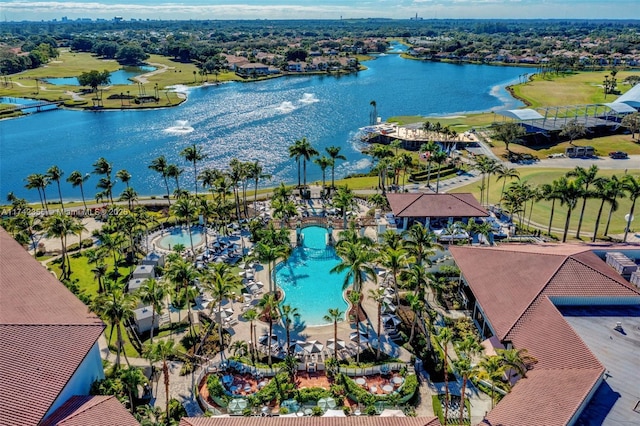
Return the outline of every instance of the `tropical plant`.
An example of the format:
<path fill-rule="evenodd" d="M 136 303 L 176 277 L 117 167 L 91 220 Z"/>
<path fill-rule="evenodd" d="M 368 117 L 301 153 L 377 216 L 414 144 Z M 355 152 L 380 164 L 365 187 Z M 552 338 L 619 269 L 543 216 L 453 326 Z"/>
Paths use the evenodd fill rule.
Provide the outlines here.
<path fill-rule="evenodd" d="M 192 220 L 195 219 L 196 215 L 198 212 L 198 206 L 194 198 L 188 196 L 181 198 L 174 203 L 171 207 L 171 211 L 174 215 L 180 219 L 185 221 L 188 227 L 189 236 L 192 256 L 196 255 L 193 242 L 193 238 L 191 226 Z"/>
<path fill-rule="evenodd" d="M 60 183 L 60 180 L 65 173 L 56 165 L 52 165 L 47 171 L 46 175 L 49 180 L 56 182 L 62 211 L 64 211 L 64 206 L 62 198 Z"/>
<path fill-rule="evenodd" d="M 343 220 L 343 229 L 347 229 L 347 214 L 349 210 L 356 207 L 355 195 L 353 191 L 346 185 L 338 188 L 337 192 L 334 195 L 332 201 L 333 206 L 339 210 L 342 216 Z"/>
<path fill-rule="evenodd" d="M 502 188 L 500 195 L 500 202 L 503 198 L 505 187 L 507 180 L 513 179 L 520 180 L 519 171 L 515 168 L 509 167 L 503 163 L 499 163 L 497 167 L 495 172 L 497 176 L 496 181 L 503 180 Z"/>
<path fill-rule="evenodd" d="M 567 211 L 562 242 L 566 242 L 572 212 L 577 205 L 579 198 L 584 194 L 579 184 L 577 184 L 575 180 L 569 180 L 562 176 L 559 180 L 559 185 L 558 189 L 560 196 L 561 205 L 566 205 Z"/>
<path fill-rule="evenodd" d="M 191 312 L 191 307 L 192 303 L 197 296 L 198 292 L 195 286 L 195 281 L 198 276 L 197 271 L 193 264 L 181 258 L 177 258 L 167 264 L 165 274 L 170 283 L 173 285 L 174 299 L 174 306 L 176 301 L 187 303 L 190 335 L 193 336 L 193 324 Z"/>
<path fill-rule="evenodd" d="M 169 205 L 171 204 L 170 199 L 170 192 L 168 182 L 168 164 L 164 155 L 162 155 L 152 160 L 151 164 L 149 164 L 148 168 L 158 173 L 162 176 L 165 186 L 167 194 L 167 198 Z"/>
<path fill-rule="evenodd" d="M 250 323 L 250 352 L 252 360 L 255 364 L 256 346 L 256 339 L 255 326 L 254 322 L 258 317 L 258 312 L 253 308 L 251 308 L 246 311 L 243 314 L 244 319 Z"/>
<path fill-rule="evenodd" d="M 194 171 L 194 175 L 195 195 L 198 196 L 198 190 L 197 179 L 198 175 L 197 170 L 197 162 L 201 161 L 207 158 L 207 155 L 203 153 L 202 147 L 195 144 L 186 147 L 180 152 L 180 156 L 184 158 L 188 162 L 192 163 Z"/>
<path fill-rule="evenodd" d="M 122 169 L 116 172 L 116 178 L 118 179 L 128 187 L 129 187 L 129 183 L 132 177 L 130 173 L 125 169 Z"/>
<path fill-rule="evenodd" d="M 351 308 L 355 311 L 353 315 L 353 319 L 355 327 L 356 341 L 358 348 L 356 352 L 356 363 L 359 364 L 360 358 L 361 335 L 360 330 L 360 316 L 362 297 L 362 293 L 353 289 L 348 293 L 347 299 L 351 305 Z"/>
<path fill-rule="evenodd" d="M 443 151 L 439 151 L 434 154 L 433 155 L 433 160 L 438 166 L 437 178 L 436 187 L 436 193 L 439 193 L 439 186 L 441 174 L 442 165 L 448 158 L 448 154 Z"/>
<path fill-rule="evenodd" d="M 279 316 L 279 311 L 278 309 L 279 301 L 278 301 L 275 293 L 266 293 L 258 303 L 258 307 L 262 309 L 261 317 L 266 320 L 269 325 L 268 332 L 268 340 L 270 339 L 273 333 L 273 326 L 274 322 L 278 320 Z M 268 364 L 271 368 L 272 362 L 272 355 L 271 346 L 272 345 L 268 344 Z"/>
<path fill-rule="evenodd" d="M 376 331 L 378 342 L 376 349 L 376 360 L 380 359 L 381 348 L 382 344 L 381 339 L 382 311 L 385 304 L 385 292 L 383 288 L 378 288 L 376 289 L 369 289 L 368 295 L 371 300 L 373 300 L 377 307 L 377 326 Z"/>
<path fill-rule="evenodd" d="M 413 313 L 414 317 L 412 322 L 410 335 L 409 339 L 409 343 L 411 344 L 415 335 L 415 330 L 421 315 L 422 311 L 424 310 L 425 304 L 422 297 L 420 295 L 412 294 L 408 294 L 406 298 L 410 308 Z"/>
<path fill-rule="evenodd" d="M 331 190 L 335 189 L 335 170 L 336 160 L 346 160 L 346 157 L 340 153 L 342 147 L 336 146 L 330 146 L 325 148 L 325 150 L 331 159 L 332 160 L 331 165 L 332 170 L 331 183 Z"/>
<path fill-rule="evenodd" d="M 622 179 L 614 179 L 615 176 L 612 176 L 609 185 L 608 191 L 611 198 L 607 200 L 610 206 L 608 216 L 607 223 L 605 227 L 604 235 L 607 236 L 613 212 L 618 210 L 619 205 L 618 198 L 624 198 L 626 195 L 624 187 L 624 183 Z"/>
<path fill-rule="evenodd" d="M 157 315 L 162 315 L 163 310 L 166 298 L 167 298 L 169 289 L 165 280 L 157 280 L 154 278 L 148 278 L 140 286 L 138 290 L 138 296 L 141 301 L 152 308 L 152 326 L 150 332 L 150 342 L 153 343 L 154 331 L 156 324 L 156 319 Z"/>
<path fill-rule="evenodd" d="M 112 164 L 107 161 L 104 157 L 100 157 L 93 165 L 94 168 L 93 173 L 100 176 L 105 176 L 100 179 L 97 185 L 98 188 L 103 189 L 105 194 L 113 205 L 113 198 L 112 194 L 113 182 L 111 178 L 112 168 Z"/>
<path fill-rule="evenodd" d="M 28 189 L 37 189 L 41 204 L 47 215 L 49 214 L 47 202 L 45 188 L 50 184 L 49 180 L 47 176 L 43 174 L 36 174 L 29 174 L 26 179 L 27 183 L 25 186 Z"/>
<path fill-rule="evenodd" d="M 49 216 L 44 220 L 43 227 L 47 238 L 59 238 L 61 242 L 61 275 L 60 279 L 64 280 L 69 278 L 71 274 L 71 264 L 68 256 L 67 247 L 67 237 L 70 235 L 74 235 L 87 230 L 77 218 L 68 215 L 62 212 L 55 212 L 53 215 Z"/>
<path fill-rule="evenodd" d="M 573 119 L 562 126 L 561 133 L 560 131 L 559 136 L 565 136 L 569 138 L 570 145 L 573 145 L 573 141 L 583 136 L 587 133 L 587 126 L 583 123 L 578 123 L 577 119 Z"/>
<path fill-rule="evenodd" d="M 450 402 L 449 404 L 450 399 L 448 377 L 448 365 L 449 361 L 448 352 L 448 344 L 452 341 L 453 337 L 453 333 L 451 329 L 447 327 L 444 327 L 440 329 L 437 337 L 440 345 L 442 346 L 444 354 L 443 361 L 443 368 L 445 388 L 445 408 L 444 421 L 446 426 L 448 419 L 448 413 Z"/>
<path fill-rule="evenodd" d="M 127 389 L 129 401 L 130 409 L 131 413 L 135 412 L 134 411 L 134 403 L 133 394 L 138 392 L 138 387 L 144 384 L 147 379 L 140 368 L 130 366 L 124 370 L 120 374 L 120 379 Z"/>
<path fill-rule="evenodd" d="M 261 179 L 271 179 L 272 175 L 264 172 L 263 166 L 259 162 L 259 160 L 249 163 L 248 174 L 248 178 L 253 179 L 254 185 L 254 217 L 257 216 L 258 211 L 257 208 L 257 200 L 258 184 Z"/>
<path fill-rule="evenodd" d="M 285 330 L 286 336 L 287 354 L 290 354 L 291 350 L 290 341 L 290 336 L 291 328 L 294 322 L 300 315 L 298 309 L 288 304 L 280 304 L 280 312 L 279 316 L 283 323 Z"/>
<path fill-rule="evenodd" d="M 393 286 L 396 297 L 396 304 L 400 304 L 398 284 L 398 274 L 411 263 L 415 262 L 415 258 L 409 256 L 408 252 L 403 248 L 394 249 L 387 246 L 380 251 L 379 261 L 382 266 L 388 269 L 392 276 L 393 280 Z"/>
<path fill-rule="evenodd" d="M 514 143 L 524 136 L 526 132 L 523 126 L 518 123 L 514 122 L 504 122 L 506 123 L 497 124 L 492 127 L 492 133 L 491 137 L 495 139 L 500 140 L 504 142 L 508 155 L 511 152 L 509 148 L 511 143 Z"/>
<path fill-rule="evenodd" d="M 505 373 L 505 366 L 502 364 L 500 356 L 494 355 L 484 357 L 478 364 L 479 369 L 478 378 L 488 380 L 491 384 L 491 408 L 494 409 L 495 399 L 495 383 L 501 380 Z"/>
<path fill-rule="evenodd" d="M 337 351 L 338 347 L 337 341 L 338 337 L 337 327 L 337 323 L 343 319 L 344 313 L 338 308 L 329 308 L 327 314 L 322 318 L 326 321 L 333 323 L 334 333 L 334 359 L 338 359 Z"/>
<path fill-rule="evenodd" d="M 526 373 L 537 361 L 537 359 L 528 353 L 527 349 L 523 348 L 519 349 L 511 348 L 513 349 L 497 349 L 496 352 L 500 359 L 508 375 L 507 381 L 510 385 L 513 372 L 526 379 Z"/>
<path fill-rule="evenodd" d="M 421 145 L 420 150 L 423 154 L 427 160 L 427 186 L 429 187 L 430 183 L 431 173 L 431 168 L 433 160 L 433 155 L 440 150 L 440 146 L 432 140 L 430 140 L 426 143 Z M 427 129 L 430 123 L 426 122 L 423 124 L 427 125 Z"/>
<path fill-rule="evenodd" d="M 588 168 L 590 169 L 585 169 L 579 166 L 577 166 L 571 171 L 567 173 L 567 177 L 577 177 L 577 184 L 581 187 L 583 200 L 576 234 L 576 238 L 580 240 L 580 233 L 587 199 L 591 197 L 592 193 L 589 191 L 589 187 L 598 179 L 597 175 L 599 170 L 595 164 Z"/>
<path fill-rule="evenodd" d="M 371 249 L 358 242 L 344 242 L 336 246 L 337 252 L 342 261 L 331 269 L 330 273 L 341 273 L 346 272 L 343 283 L 343 289 L 346 289 L 351 283 L 353 286 L 353 292 L 360 293 L 363 285 L 367 277 L 377 283 L 377 277 L 373 265 L 376 255 Z"/>
<path fill-rule="evenodd" d="M 272 272 L 275 265 L 275 261 L 281 258 L 287 258 L 291 252 L 291 247 L 287 244 L 272 245 L 268 244 L 263 241 L 259 241 L 254 247 L 254 255 L 257 260 L 268 265 L 269 283 L 269 292 L 272 293 L 275 291 L 273 284 Z"/>
<path fill-rule="evenodd" d="M 635 207 L 637 198 L 640 197 L 640 177 L 634 177 L 631 175 L 626 175 L 623 179 L 623 184 L 624 189 L 628 192 L 629 197 L 631 201 L 631 205 L 626 221 L 625 231 L 623 239 L 623 243 L 627 241 L 627 237 L 631 226 L 631 221 L 633 220 Z"/>
<path fill-rule="evenodd" d="M 313 162 L 319 166 L 322 172 L 322 192 L 324 198 L 326 195 L 326 171 L 327 167 L 333 166 L 333 160 L 329 157 L 323 155 L 320 157 L 313 160 Z"/>
<path fill-rule="evenodd" d="M 66 181 L 71 184 L 73 188 L 79 187 L 80 189 L 83 204 L 85 211 L 87 208 L 83 187 L 84 182 L 85 182 L 89 179 L 90 175 L 89 173 L 83 175 L 81 172 L 76 170 L 71 173 L 67 178 Z"/>
<path fill-rule="evenodd" d="M 165 413 L 167 417 L 169 416 L 170 388 L 170 384 L 168 360 L 176 355 L 177 351 L 174 345 L 174 340 L 161 340 L 154 343 L 146 345 L 143 350 L 143 355 L 152 362 L 162 362 L 162 373 L 164 378 L 165 394 Z"/>

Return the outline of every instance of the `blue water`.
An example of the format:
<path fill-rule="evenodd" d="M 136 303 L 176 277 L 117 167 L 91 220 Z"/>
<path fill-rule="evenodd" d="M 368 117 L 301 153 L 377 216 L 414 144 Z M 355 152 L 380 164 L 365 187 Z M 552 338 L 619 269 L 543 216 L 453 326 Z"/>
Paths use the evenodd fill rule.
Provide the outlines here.
<path fill-rule="evenodd" d="M 302 229 L 304 242 L 303 247 L 296 247 L 287 261 L 278 264 L 275 270 L 275 282 L 285 293 L 284 303 L 296 308 L 300 316 L 300 321 L 309 326 L 325 325 L 330 323 L 323 319 L 330 309 L 337 308 L 344 313 L 348 306 L 343 296 L 342 286 L 345 274 L 331 274 L 329 271 L 340 262 L 340 258 L 336 255 L 334 248 L 326 246 L 327 229 L 321 227 L 313 226 Z"/>
<path fill-rule="evenodd" d="M 150 66 L 141 66 L 137 67 L 127 67 L 110 73 L 110 85 L 129 85 L 134 83 L 131 78 L 154 70 L 157 68 Z M 80 84 L 77 77 L 62 77 L 60 78 L 49 78 L 45 79 L 46 82 L 53 85 L 68 85 L 79 86 Z"/>
<path fill-rule="evenodd" d="M 161 249 L 170 250 L 177 244 L 181 244 L 186 248 L 191 248 L 191 242 L 188 229 L 174 227 L 170 229 L 169 234 L 162 237 L 157 240 L 156 243 Z M 202 243 L 203 239 L 203 234 L 200 228 L 192 228 L 191 233 L 191 238 L 192 238 L 194 247 L 196 247 Z"/>
<path fill-rule="evenodd" d="M 370 170 L 370 158 L 361 153 L 362 145 L 356 135 L 357 129 L 369 124 L 370 102 L 376 100 L 378 113 L 383 119 L 400 115 L 450 115 L 465 112 L 518 107 L 521 103 L 509 97 L 503 86 L 518 79 L 523 68 L 452 64 L 406 60 L 393 53 L 364 63 L 369 68 L 357 74 L 342 76 L 302 76 L 247 83 L 233 83 L 187 89 L 188 100 L 179 107 L 144 111 L 108 111 L 100 112 L 60 110 L 0 121 L 0 196 L 4 199 L 9 191 L 30 201 L 38 201 L 37 191 L 24 189 L 25 177 L 32 173 L 43 173 L 52 165 L 58 165 L 68 176 L 72 171 L 91 172 L 93 163 L 102 156 L 113 164 L 113 170 L 127 169 L 132 175 L 131 184 L 140 195 L 164 194 L 165 190 L 161 176 L 147 168 L 151 161 L 161 155 L 184 169 L 180 186 L 193 191 L 193 167 L 178 155 L 181 150 L 192 143 L 201 145 L 208 157 L 198 168 L 211 167 L 226 169 L 230 160 L 235 157 L 245 161 L 259 160 L 274 179 L 264 184 L 275 186 L 281 182 L 292 183 L 297 180 L 296 163 L 289 158 L 288 147 L 304 135 L 322 153 L 327 146 L 339 145 L 348 161 L 338 161 L 336 177 Z M 316 164 L 309 163 L 307 169 L 308 182 L 319 181 L 323 173 Z M 187 120 L 193 132 L 183 134 L 167 131 L 180 120 Z M 63 198 L 80 200 L 80 190 L 64 183 L 62 189 Z M 98 178 L 93 175 L 84 186 L 88 200 L 92 198 Z M 117 196 L 126 186 L 118 181 L 113 189 Z"/>

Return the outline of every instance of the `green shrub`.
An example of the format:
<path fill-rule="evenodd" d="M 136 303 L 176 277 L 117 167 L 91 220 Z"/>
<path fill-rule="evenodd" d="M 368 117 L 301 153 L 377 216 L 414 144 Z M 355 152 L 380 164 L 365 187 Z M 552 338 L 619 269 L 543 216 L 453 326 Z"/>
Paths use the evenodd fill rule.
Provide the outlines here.
<path fill-rule="evenodd" d="M 440 424 L 445 424 L 444 421 L 444 415 L 442 405 L 440 400 L 439 395 L 432 395 L 432 400 L 434 415 L 438 417 Z"/>
<path fill-rule="evenodd" d="M 299 389 L 295 399 L 300 403 L 303 404 L 310 402 L 315 402 L 322 398 L 326 398 L 332 396 L 329 390 L 323 388 L 315 387 L 313 388 L 307 388 Z"/>
<path fill-rule="evenodd" d="M 210 395 L 216 397 L 220 398 L 225 396 L 225 391 L 224 387 L 220 381 L 219 376 L 212 374 L 207 378 L 207 388 Z"/>
<path fill-rule="evenodd" d="M 419 385 L 417 376 L 414 373 L 405 377 L 405 381 L 402 387 L 399 392 L 400 396 L 403 397 L 414 394 L 418 388 Z"/>
<path fill-rule="evenodd" d="M 323 414 L 323 410 L 318 406 L 314 406 L 312 409 L 312 415 L 315 416 L 322 416 Z"/>
<path fill-rule="evenodd" d="M 368 405 L 365 409 L 365 413 L 369 416 L 373 416 L 377 414 L 377 411 L 375 405 Z"/>

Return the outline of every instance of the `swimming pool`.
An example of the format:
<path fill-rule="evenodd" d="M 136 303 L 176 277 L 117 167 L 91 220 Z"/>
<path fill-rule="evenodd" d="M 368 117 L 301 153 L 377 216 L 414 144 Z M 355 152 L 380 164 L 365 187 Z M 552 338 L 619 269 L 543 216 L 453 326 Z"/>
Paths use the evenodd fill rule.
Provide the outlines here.
<path fill-rule="evenodd" d="M 182 244 L 185 248 L 190 249 L 191 247 L 191 242 L 188 229 L 177 227 L 169 228 L 169 234 L 166 234 L 158 238 L 154 243 L 159 247 L 166 250 L 171 250 L 177 244 Z M 196 247 L 203 243 L 203 237 L 202 229 L 193 227 L 191 229 L 191 236 L 193 240 L 193 246 Z"/>
<path fill-rule="evenodd" d="M 327 229 L 316 226 L 303 228 L 303 245 L 295 248 L 288 260 L 277 265 L 275 269 L 275 281 L 285 294 L 284 303 L 297 308 L 301 322 L 308 326 L 326 325 L 331 324 L 323 319 L 330 308 L 339 308 L 341 312 L 346 312 L 348 306 L 343 296 L 342 286 L 345 274 L 331 274 L 330 270 L 341 261 L 332 247 L 326 245 Z"/>

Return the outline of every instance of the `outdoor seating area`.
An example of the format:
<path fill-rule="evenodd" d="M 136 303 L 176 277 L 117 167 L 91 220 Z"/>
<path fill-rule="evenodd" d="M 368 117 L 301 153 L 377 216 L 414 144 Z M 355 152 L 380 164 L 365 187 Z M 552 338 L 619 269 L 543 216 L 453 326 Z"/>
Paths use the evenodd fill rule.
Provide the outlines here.
<path fill-rule="evenodd" d="M 404 378 L 396 373 L 389 372 L 386 374 L 378 374 L 366 376 L 360 376 L 354 379 L 355 383 L 367 390 L 372 394 L 377 395 L 381 395 L 390 394 L 399 390 L 404 383 Z"/>

